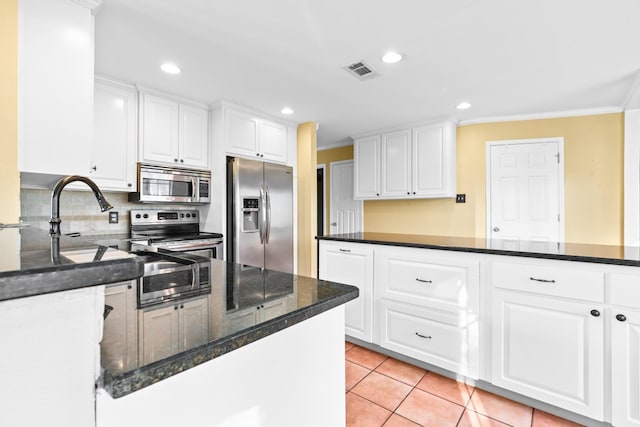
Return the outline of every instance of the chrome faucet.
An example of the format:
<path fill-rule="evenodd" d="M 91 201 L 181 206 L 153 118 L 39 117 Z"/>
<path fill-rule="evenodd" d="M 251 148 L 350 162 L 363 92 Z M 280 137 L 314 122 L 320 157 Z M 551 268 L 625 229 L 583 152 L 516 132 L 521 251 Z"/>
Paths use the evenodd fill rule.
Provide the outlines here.
<path fill-rule="evenodd" d="M 59 180 L 56 184 L 52 192 L 51 201 L 50 235 L 53 236 L 60 236 L 60 226 L 61 220 L 59 216 L 60 208 L 60 195 L 64 187 L 70 183 L 76 181 L 80 181 L 86 183 L 92 190 L 100 206 L 101 212 L 104 212 L 113 208 L 113 207 L 105 198 L 101 191 L 93 181 L 86 177 L 75 175 L 70 175 Z"/>

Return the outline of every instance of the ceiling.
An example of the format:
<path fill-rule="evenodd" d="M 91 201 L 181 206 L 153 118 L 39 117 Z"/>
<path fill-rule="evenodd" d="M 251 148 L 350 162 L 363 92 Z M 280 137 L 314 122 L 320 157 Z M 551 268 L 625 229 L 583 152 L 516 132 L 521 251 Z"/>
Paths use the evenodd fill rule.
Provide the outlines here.
<path fill-rule="evenodd" d="M 415 122 L 451 117 L 465 123 L 507 116 L 546 114 L 580 110 L 617 111 L 633 106 L 640 109 L 640 96 L 636 90 L 640 83 L 640 0 L 399 0 L 271 0 L 105 0 L 96 18 L 96 73 L 208 103 L 223 99 L 298 123 L 318 121 L 318 147 L 344 145 L 352 135 Z M 380 75 L 361 82 L 342 67 L 363 59 Z M 400 51 L 406 59 L 396 64 L 384 64 L 380 58 L 388 49 Z M 164 62 L 178 63 L 183 73 L 168 76 L 158 68 Z M 295 110 L 291 116 L 282 116 L 279 111 L 286 105 Z M 463 100 L 473 105 L 465 111 L 455 108 Z"/>

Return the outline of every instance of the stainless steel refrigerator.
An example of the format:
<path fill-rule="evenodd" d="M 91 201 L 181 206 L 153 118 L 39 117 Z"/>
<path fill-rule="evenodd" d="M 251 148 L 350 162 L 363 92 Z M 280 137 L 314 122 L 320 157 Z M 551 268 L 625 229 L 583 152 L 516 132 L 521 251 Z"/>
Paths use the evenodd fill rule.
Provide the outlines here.
<path fill-rule="evenodd" d="M 285 166 L 238 158 L 227 157 L 227 237 L 227 255 L 228 261 L 285 272 L 293 273 L 293 177 L 292 168 Z"/>

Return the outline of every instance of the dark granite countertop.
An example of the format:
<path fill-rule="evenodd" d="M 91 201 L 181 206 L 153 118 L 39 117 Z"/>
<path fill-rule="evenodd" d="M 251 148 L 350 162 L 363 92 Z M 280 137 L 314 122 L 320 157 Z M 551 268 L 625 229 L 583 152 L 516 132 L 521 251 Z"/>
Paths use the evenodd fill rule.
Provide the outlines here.
<path fill-rule="evenodd" d="M 112 332 L 117 336 L 110 336 L 106 326 L 101 348 L 103 372 L 99 384 L 114 398 L 121 397 L 184 371 L 338 306 L 358 297 L 359 292 L 357 287 L 210 259 L 211 293 L 204 295 L 158 306 L 141 309 L 129 308 L 130 312 L 125 316 L 128 322 L 134 322 L 129 327 L 116 328 L 121 332 Z M 186 306 L 189 302 L 205 305 L 208 315 L 204 321 L 190 324 L 189 328 L 197 330 L 196 337 L 204 331 L 205 339 L 192 348 L 178 348 L 172 354 L 165 342 L 171 339 L 169 330 L 165 335 L 152 326 L 148 332 L 144 315 L 156 310 L 167 310 L 171 312 L 177 304 Z M 148 347 L 161 348 L 168 352 L 155 361 L 143 350 Z M 137 331 L 137 343 L 131 346 L 131 336 L 120 336 L 125 330 Z M 181 343 L 192 340 L 179 339 Z"/>
<path fill-rule="evenodd" d="M 640 249 L 635 247 L 570 243 L 522 241 L 441 236 L 364 232 L 322 236 L 317 236 L 318 240 L 338 241 L 432 249 L 468 252 L 550 259 L 633 266 L 640 266 Z"/>
<path fill-rule="evenodd" d="M 51 238 L 46 230 L 28 227 L 23 229 L 12 228 L 0 229 L 0 301 L 68 290 L 89 286 L 129 280 L 140 277 L 143 273 L 143 263 L 134 255 L 128 253 L 128 241 L 124 235 L 88 236 Z"/>

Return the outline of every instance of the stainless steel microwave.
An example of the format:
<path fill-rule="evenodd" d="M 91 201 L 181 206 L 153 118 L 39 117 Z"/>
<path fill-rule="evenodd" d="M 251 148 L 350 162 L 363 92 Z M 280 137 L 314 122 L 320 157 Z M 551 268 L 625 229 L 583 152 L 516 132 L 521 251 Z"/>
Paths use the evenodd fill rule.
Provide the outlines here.
<path fill-rule="evenodd" d="M 151 203 L 182 203 L 203 204 L 210 203 L 211 173 L 207 171 L 168 167 L 138 163 L 137 174 L 137 192 L 129 193 L 128 200 L 132 202 Z"/>

